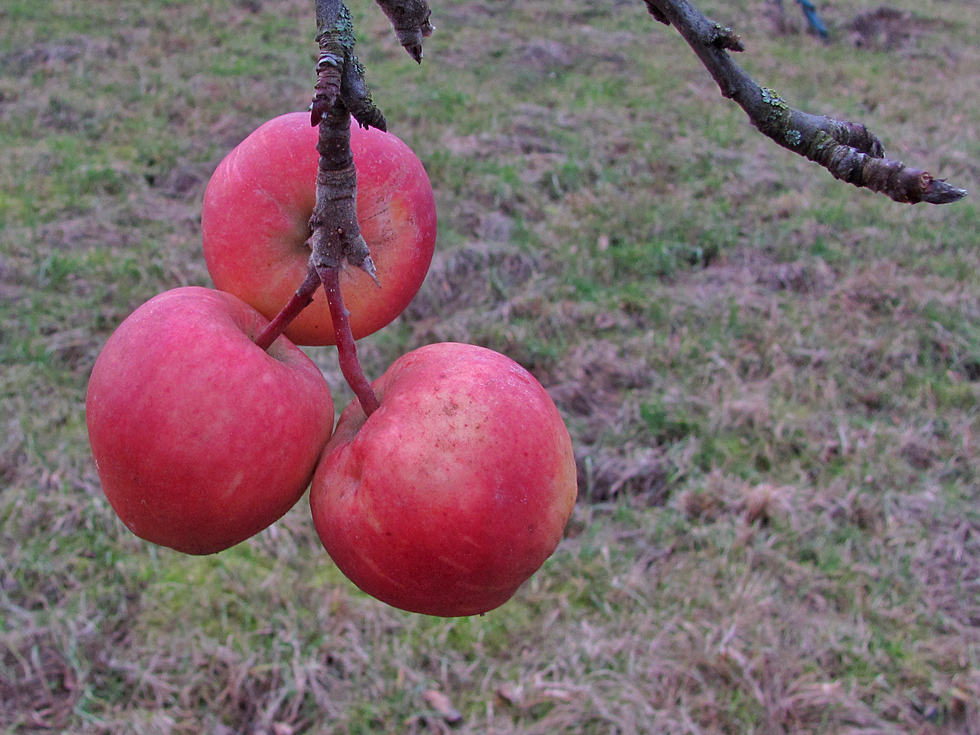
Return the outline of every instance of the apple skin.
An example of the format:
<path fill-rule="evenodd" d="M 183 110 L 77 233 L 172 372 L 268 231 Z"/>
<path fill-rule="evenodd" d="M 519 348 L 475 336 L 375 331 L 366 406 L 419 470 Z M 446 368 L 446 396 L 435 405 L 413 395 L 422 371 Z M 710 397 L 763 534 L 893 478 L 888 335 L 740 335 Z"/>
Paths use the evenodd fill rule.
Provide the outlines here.
<path fill-rule="evenodd" d="M 213 173 L 203 198 L 202 233 L 205 260 L 215 287 L 240 297 L 271 320 L 297 290 L 307 273 L 310 253 L 308 222 L 313 212 L 318 161 L 318 128 L 310 126 L 309 113 L 287 113 L 263 124 L 228 154 Z M 341 274 L 341 288 L 355 340 L 372 333 L 391 322 L 405 309 L 423 282 L 433 255 L 437 228 L 434 195 L 423 165 L 407 145 L 390 133 L 351 126 L 351 145 L 358 177 L 356 206 L 359 225 L 376 267 L 381 288 L 362 270 L 345 264 Z M 335 345 L 335 337 L 325 297 L 321 289 L 312 303 L 286 328 L 285 335 L 297 345 Z"/>
<path fill-rule="evenodd" d="M 307 488 L 320 453 L 331 432 L 335 412 L 329 388 L 320 370 L 300 349 L 281 336 L 265 353 L 251 341 L 268 321 L 237 297 L 211 289 L 186 286 L 162 293 L 139 307 L 113 333 L 96 360 L 86 394 L 86 418 L 91 447 L 105 495 L 126 526 L 140 538 L 190 554 L 210 554 L 229 548 L 269 526 L 293 506 Z"/>
<path fill-rule="evenodd" d="M 345 409 L 315 471 L 310 498 L 315 527 L 327 552 L 345 575 L 363 591 L 395 607 L 412 612 L 448 617 L 482 614 L 506 602 L 557 548 L 577 497 L 576 471 L 570 437 L 554 402 L 536 379 L 512 359 L 491 350 L 467 344 L 443 343 L 422 347 L 399 358 L 373 385 L 381 405 L 367 420 L 356 400 Z"/>

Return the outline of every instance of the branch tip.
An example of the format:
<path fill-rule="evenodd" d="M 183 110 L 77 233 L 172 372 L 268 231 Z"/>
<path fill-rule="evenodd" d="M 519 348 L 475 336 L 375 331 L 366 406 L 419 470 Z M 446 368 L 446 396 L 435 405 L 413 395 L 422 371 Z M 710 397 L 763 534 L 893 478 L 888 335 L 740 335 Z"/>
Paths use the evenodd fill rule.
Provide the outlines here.
<path fill-rule="evenodd" d="M 718 85 L 723 95 L 739 104 L 757 129 L 780 145 L 825 167 L 837 178 L 888 196 L 898 202 L 952 203 L 966 195 L 966 191 L 936 179 L 924 172 L 885 158 L 882 143 L 863 125 L 810 114 L 792 108 L 772 89 L 761 87 L 733 61 L 728 51 L 742 51 L 741 40 L 731 30 L 709 20 L 686 0 L 644 0 L 654 19 L 674 26 L 698 57 Z"/>
<path fill-rule="evenodd" d="M 960 200 L 967 196 L 968 192 L 966 189 L 956 187 L 951 185 L 944 179 L 934 179 L 928 174 L 923 174 L 930 178 L 924 187 L 922 201 L 931 204 L 946 204 L 955 202 Z"/>
<path fill-rule="evenodd" d="M 423 57 L 422 44 L 423 38 L 429 37 L 435 29 L 430 20 L 431 11 L 426 0 L 376 0 L 381 9 L 388 18 L 395 32 L 399 42 L 416 62 L 420 64 Z"/>

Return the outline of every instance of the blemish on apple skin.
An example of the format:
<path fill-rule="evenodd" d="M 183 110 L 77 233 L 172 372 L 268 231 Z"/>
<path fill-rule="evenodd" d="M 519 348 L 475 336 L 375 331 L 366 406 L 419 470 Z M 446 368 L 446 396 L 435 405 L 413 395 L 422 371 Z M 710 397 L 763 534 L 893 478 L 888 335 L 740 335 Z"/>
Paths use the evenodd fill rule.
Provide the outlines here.
<path fill-rule="evenodd" d="M 449 556 L 444 555 L 437 557 L 437 561 L 458 571 L 464 574 L 470 574 L 474 571 L 469 565 L 460 562 Z"/>
<path fill-rule="evenodd" d="M 242 484 L 244 480 L 244 471 L 239 470 L 236 474 L 227 488 L 224 494 L 226 498 L 231 497 Z"/>
<path fill-rule="evenodd" d="M 406 588 L 406 584 L 386 573 L 384 569 L 377 564 L 370 556 L 362 556 L 359 560 L 366 565 L 377 575 L 382 579 L 386 581 L 396 588 L 401 589 Z"/>

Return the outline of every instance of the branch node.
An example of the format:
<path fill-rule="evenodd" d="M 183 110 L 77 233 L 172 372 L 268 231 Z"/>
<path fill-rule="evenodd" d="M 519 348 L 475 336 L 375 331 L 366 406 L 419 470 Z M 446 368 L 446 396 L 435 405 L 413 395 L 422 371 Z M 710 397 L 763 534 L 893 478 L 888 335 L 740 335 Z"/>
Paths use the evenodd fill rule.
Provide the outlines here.
<path fill-rule="evenodd" d="M 657 21 L 665 25 L 670 25 L 670 21 L 664 13 L 655 5 L 654 0 L 645 0 L 649 14 Z"/>
<path fill-rule="evenodd" d="M 716 48 L 739 52 L 745 51 L 745 47 L 741 40 L 740 36 L 734 32 L 731 28 L 724 27 L 717 23 L 713 23 L 712 32 L 709 43 Z"/>

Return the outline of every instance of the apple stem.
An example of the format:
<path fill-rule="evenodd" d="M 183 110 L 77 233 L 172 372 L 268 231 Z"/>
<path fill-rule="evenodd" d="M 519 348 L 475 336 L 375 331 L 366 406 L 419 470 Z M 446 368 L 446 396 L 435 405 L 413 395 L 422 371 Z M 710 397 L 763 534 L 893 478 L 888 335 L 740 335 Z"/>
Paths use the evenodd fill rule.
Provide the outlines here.
<path fill-rule="evenodd" d="M 336 267 L 315 266 L 315 271 L 323 285 L 327 300 L 335 332 L 339 366 L 344 377 L 356 396 L 365 415 L 369 416 L 381 405 L 363 371 L 357 355 L 356 344 L 353 338 L 348 317 L 349 313 L 345 307 L 341 291 L 339 276 L 340 269 Z"/>
<path fill-rule="evenodd" d="M 314 210 L 310 220 L 311 238 L 310 268 L 323 285 L 333 324 L 340 368 L 365 413 L 369 415 L 380 406 L 358 359 L 355 343 L 340 287 L 340 270 L 345 264 L 365 270 L 377 283 L 377 275 L 368 247 L 361 234 L 356 215 L 356 173 L 350 141 L 351 115 L 362 125 L 384 128 L 384 119 L 371 103 L 361 76 L 363 70 L 353 54 L 354 37 L 348 11 L 340 0 L 316 0 L 318 39 L 321 54 L 311 120 L 319 129 L 317 148 L 319 159 Z M 340 86 L 335 85 L 339 75 Z"/>
<path fill-rule="evenodd" d="M 316 265 L 312 260 L 306 277 L 300 287 L 286 305 L 255 339 L 254 343 L 263 350 L 267 350 L 283 332 L 289 324 L 312 300 L 317 288 L 322 282 L 334 328 L 339 364 L 345 379 L 355 394 L 365 414 L 369 416 L 381 405 L 364 373 L 358 357 L 349 319 L 349 313 L 345 306 L 340 285 L 340 266 Z"/>
<path fill-rule="evenodd" d="M 377 274 L 368 247 L 361 234 L 356 215 L 356 174 L 350 142 L 350 127 L 352 115 L 362 126 L 386 129 L 384 117 L 372 103 L 363 79 L 363 68 L 353 54 L 354 38 L 350 15 L 342 0 L 315 0 L 320 55 L 317 70 L 318 79 L 311 108 L 311 123 L 319 128 L 317 148 L 319 159 L 314 210 L 309 222 L 311 254 L 309 270 L 303 283 L 286 305 L 254 341 L 265 351 L 301 311 L 312 302 L 316 290 L 322 282 L 333 324 L 341 371 L 368 416 L 381 405 L 358 361 L 355 343 L 340 287 L 339 272 L 344 263 L 364 270 L 377 282 Z"/>
<path fill-rule="evenodd" d="M 254 343 L 264 351 L 268 349 L 302 310 L 312 302 L 315 293 L 320 284 L 320 278 L 312 267 L 301 285 L 283 308 L 255 339 Z"/>

